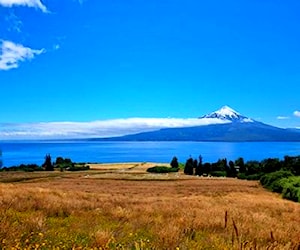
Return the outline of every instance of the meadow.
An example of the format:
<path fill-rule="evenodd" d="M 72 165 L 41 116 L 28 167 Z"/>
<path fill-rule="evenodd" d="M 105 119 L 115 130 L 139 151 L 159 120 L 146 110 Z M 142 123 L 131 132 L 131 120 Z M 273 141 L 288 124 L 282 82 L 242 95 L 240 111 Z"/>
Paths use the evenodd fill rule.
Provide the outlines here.
<path fill-rule="evenodd" d="M 230 178 L 215 178 L 187 176 L 182 173 L 160 174 L 146 173 L 146 169 L 154 165 L 146 163 L 91 165 L 91 170 L 73 173 L 67 172 L 39 172 L 28 173 L 18 172 L 0 172 L 0 249 L 7 249 L 197 249 L 300 249 L 300 204 L 282 199 L 280 195 L 266 190 L 256 181 L 249 181 Z"/>

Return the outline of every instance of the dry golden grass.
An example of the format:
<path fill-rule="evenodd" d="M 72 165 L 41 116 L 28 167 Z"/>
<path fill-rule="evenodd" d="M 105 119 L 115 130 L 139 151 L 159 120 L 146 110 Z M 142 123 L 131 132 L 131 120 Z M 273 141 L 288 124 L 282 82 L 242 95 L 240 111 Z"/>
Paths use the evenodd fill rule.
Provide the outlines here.
<path fill-rule="evenodd" d="M 72 173 L 27 173 L 23 173 L 24 181 L 0 184 L 0 249 L 52 249 L 237 249 L 300 249 L 300 204 L 285 200 L 276 194 L 266 191 L 256 181 L 245 181 L 234 179 L 188 177 L 181 174 L 175 175 L 160 175 L 164 181 L 153 179 L 151 174 L 143 173 L 139 175 L 149 176 L 143 180 L 137 178 L 138 174 L 133 173 L 130 180 L 130 173 L 103 173 L 95 170 L 86 172 Z M 2 181 L 14 180 L 14 173 L 2 173 L 0 177 Z M 110 179 L 103 177 L 107 174 L 111 174 Z"/>
<path fill-rule="evenodd" d="M 139 165 L 141 165 L 141 163 L 137 163 L 131 162 L 133 163 L 110 163 L 88 164 L 92 170 L 128 170 L 135 167 Z"/>
<path fill-rule="evenodd" d="M 137 173 L 146 173 L 146 170 L 151 167 L 158 166 L 156 165 L 165 166 L 171 166 L 167 163 L 158 163 L 144 162 L 142 163 L 117 163 L 97 164 L 89 164 L 91 170 L 105 171 L 110 170 L 114 171 L 115 172 Z"/>

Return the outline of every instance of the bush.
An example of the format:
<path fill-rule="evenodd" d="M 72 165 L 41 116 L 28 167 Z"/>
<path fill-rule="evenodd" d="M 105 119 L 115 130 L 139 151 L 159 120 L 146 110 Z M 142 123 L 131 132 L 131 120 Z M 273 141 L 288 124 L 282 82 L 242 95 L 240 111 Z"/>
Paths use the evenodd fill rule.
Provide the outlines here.
<path fill-rule="evenodd" d="M 55 166 L 53 167 L 60 169 L 62 172 L 64 169 L 68 169 L 72 168 L 72 165 L 73 167 L 75 163 L 73 163 L 71 159 L 68 158 L 58 157 L 56 159 Z M 78 163 L 75 164 L 78 165 Z"/>
<path fill-rule="evenodd" d="M 275 192 L 282 193 L 283 198 L 285 198 L 293 201 L 300 202 L 300 176 L 293 176 L 293 174 L 289 171 L 277 171 L 277 172 L 266 174 L 260 179 L 261 184 L 265 187 Z"/>
<path fill-rule="evenodd" d="M 209 174 L 212 176 L 219 177 L 226 177 L 227 175 L 226 171 L 213 171 Z"/>
<path fill-rule="evenodd" d="M 237 175 L 238 179 L 251 180 L 260 180 L 260 179 L 262 175 L 263 174 L 255 174 L 247 175 L 244 173 L 238 173 Z"/>
<path fill-rule="evenodd" d="M 81 165 L 73 165 L 70 167 L 66 169 L 69 171 L 85 171 L 90 169 L 90 166 L 88 165 L 85 166 Z"/>
<path fill-rule="evenodd" d="M 179 163 L 179 169 L 184 169 L 185 165 L 184 163 Z"/>
<path fill-rule="evenodd" d="M 179 170 L 179 168 L 172 168 L 164 166 L 155 166 L 150 168 L 149 169 L 148 167 L 147 172 L 154 173 L 163 173 L 178 172 Z"/>
<path fill-rule="evenodd" d="M 261 184 L 265 187 L 269 189 L 273 190 L 273 186 L 274 182 L 279 181 L 281 179 L 289 177 L 294 175 L 289 171 L 285 171 L 281 170 L 282 171 L 278 171 L 271 173 L 263 175 L 260 179 Z"/>
<path fill-rule="evenodd" d="M 44 169 L 36 164 L 22 164 L 18 166 L 13 166 L 6 168 L 8 167 L 1 168 L 0 171 L 19 171 L 30 172 L 39 171 L 43 171 Z"/>
<path fill-rule="evenodd" d="M 282 194 L 283 198 L 285 198 L 296 202 L 300 202 L 300 189 L 299 187 L 295 187 L 291 185 L 289 186 L 288 186 L 283 190 Z"/>
<path fill-rule="evenodd" d="M 297 180 L 297 177 L 292 176 L 290 177 L 279 179 L 273 182 L 271 186 L 272 191 L 280 193 L 282 193 L 284 188 L 291 184 L 293 185 L 295 183 L 295 185 L 297 188 L 297 184 L 294 179 L 296 178 Z M 299 184 L 300 186 L 300 183 Z"/>
<path fill-rule="evenodd" d="M 238 179 L 241 179 L 246 180 L 247 179 L 247 175 L 244 173 L 238 173 L 237 176 Z"/>
<path fill-rule="evenodd" d="M 300 202 L 300 176 L 291 176 L 293 177 L 284 178 L 278 181 L 276 187 L 279 192 L 281 192 L 283 197 L 287 199 L 294 200 L 292 201 Z"/>

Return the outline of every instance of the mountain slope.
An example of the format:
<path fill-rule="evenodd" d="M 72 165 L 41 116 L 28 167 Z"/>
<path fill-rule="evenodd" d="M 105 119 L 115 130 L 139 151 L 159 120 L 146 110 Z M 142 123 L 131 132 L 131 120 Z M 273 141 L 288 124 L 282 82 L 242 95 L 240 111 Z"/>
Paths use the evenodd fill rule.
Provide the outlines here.
<path fill-rule="evenodd" d="M 151 132 L 146 132 L 114 138 L 108 138 L 105 140 L 122 141 L 300 141 L 300 133 L 291 130 L 279 128 L 262 123 L 242 115 L 227 106 L 221 107 L 221 109 L 199 118 L 199 119 L 212 118 L 225 121 L 227 123 L 196 126 L 192 127 L 170 128 L 166 128 Z"/>
<path fill-rule="evenodd" d="M 180 128 L 176 128 L 162 129 L 157 131 L 141 133 L 132 135 L 129 135 L 117 138 L 110 138 L 114 140 L 131 141 L 300 141 L 300 133 L 288 131 L 289 130 L 282 129 L 259 123 L 249 124 L 251 123 L 243 123 L 239 124 L 235 123 L 225 124 L 201 126 L 194 127 Z"/>

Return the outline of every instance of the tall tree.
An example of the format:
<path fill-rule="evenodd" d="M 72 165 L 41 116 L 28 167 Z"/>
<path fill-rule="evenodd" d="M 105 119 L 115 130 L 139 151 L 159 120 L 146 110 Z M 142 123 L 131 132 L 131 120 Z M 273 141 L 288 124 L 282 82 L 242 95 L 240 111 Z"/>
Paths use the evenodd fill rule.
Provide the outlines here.
<path fill-rule="evenodd" d="M 184 170 L 184 173 L 188 175 L 193 175 L 194 171 L 193 170 L 193 164 L 194 162 L 192 158 L 189 158 L 186 162 Z"/>
<path fill-rule="evenodd" d="M 199 157 L 199 161 L 195 171 L 195 175 L 198 175 L 199 176 L 203 174 L 203 165 L 202 167 L 203 164 L 202 163 L 203 159 L 201 155 Z"/>
<path fill-rule="evenodd" d="M 177 157 L 174 156 L 170 164 L 172 168 L 177 168 L 178 170 L 179 166 Z"/>
<path fill-rule="evenodd" d="M 50 154 L 47 154 L 45 157 L 45 161 L 43 165 L 43 166 L 46 172 L 47 171 L 54 171 L 54 167 L 52 163 Z"/>
<path fill-rule="evenodd" d="M 240 157 L 236 160 L 235 161 L 235 165 L 239 167 L 239 172 L 241 173 L 245 173 L 246 171 L 245 162 L 244 164 L 244 159 L 241 157 Z"/>
<path fill-rule="evenodd" d="M 235 165 L 233 161 L 229 161 L 229 166 L 226 166 L 226 173 L 227 177 L 236 177 L 237 172 L 235 168 Z"/>
<path fill-rule="evenodd" d="M 198 163 L 197 159 L 194 159 L 193 162 L 193 172 L 196 176 L 197 175 L 196 171 L 197 172 Z"/>

